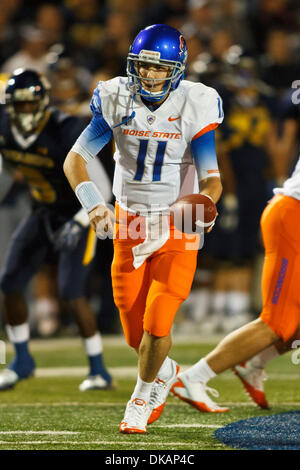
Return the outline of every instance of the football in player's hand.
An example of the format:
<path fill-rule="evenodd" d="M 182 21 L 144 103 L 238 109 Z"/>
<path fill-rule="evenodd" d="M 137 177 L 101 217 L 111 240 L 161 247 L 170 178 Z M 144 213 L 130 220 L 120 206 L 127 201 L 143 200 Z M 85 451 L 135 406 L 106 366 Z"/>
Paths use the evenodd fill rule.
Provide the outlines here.
<path fill-rule="evenodd" d="M 218 213 L 215 205 L 211 198 L 202 194 L 190 194 L 178 199 L 170 208 L 171 224 L 172 222 L 179 231 L 186 233 L 193 233 L 197 232 L 199 233 L 208 232 L 213 226 Z"/>

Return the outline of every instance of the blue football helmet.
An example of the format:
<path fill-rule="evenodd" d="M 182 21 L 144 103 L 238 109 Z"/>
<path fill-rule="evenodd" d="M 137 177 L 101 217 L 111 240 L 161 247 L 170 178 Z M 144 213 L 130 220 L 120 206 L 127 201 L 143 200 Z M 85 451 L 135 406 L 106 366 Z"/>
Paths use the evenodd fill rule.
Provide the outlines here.
<path fill-rule="evenodd" d="M 127 73 L 129 84 L 134 93 L 139 94 L 148 101 L 155 102 L 162 100 L 169 92 L 176 89 L 183 78 L 187 59 L 187 51 L 185 39 L 179 31 L 172 27 L 164 24 L 156 24 L 143 29 L 136 37 L 130 48 L 127 60 Z M 157 81 L 161 83 L 162 79 L 146 78 L 153 83 L 149 92 L 143 88 L 137 68 L 139 63 L 146 63 L 169 67 L 170 71 L 169 75 L 166 79 L 162 91 L 156 92 L 152 91 Z"/>
<path fill-rule="evenodd" d="M 47 108 L 49 104 L 49 95 L 50 85 L 47 79 L 39 73 L 33 70 L 17 69 L 13 73 L 8 80 L 5 92 L 5 105 L 11 119 L 22 133 L 26 135 L 30 134 L 36 130 L 39 124 L 43 119 Z M 22 103 L 29 103 L 28 102 L 37 103 L 33 110 L 29 112 L 22 110 Z"/>

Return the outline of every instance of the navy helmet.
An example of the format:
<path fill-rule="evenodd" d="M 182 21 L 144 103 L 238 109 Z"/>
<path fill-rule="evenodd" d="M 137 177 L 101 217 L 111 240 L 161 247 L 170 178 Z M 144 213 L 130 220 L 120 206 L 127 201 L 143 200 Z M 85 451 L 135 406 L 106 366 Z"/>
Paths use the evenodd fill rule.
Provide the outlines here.
<path fill-rule="evenodd" d="M 187 51 L 185 39 L 181 33 L 176 29 L 170 26 L 163 24 L 157 24 L 148 27 L 139 32 L 130 48 L 127 60 L 127 74 L 129 81 L 129 86 L 133 88 L 134 93 L 138 94 L 150 101 L 154 102 L 162 100 L 169 92 L 176 89 L 183 78 L 187 59 Z M 157 81 L 161 82 L 163 79 L 147 79 L 152 81 L 152 88 L 149 92 L 143 88 L 138 72 L 137 67 L 139 62 L 144 62 L 169 67 L 170 72 L 164 83 L 163 90 L 158 92 L 152 91 Z"/>
<path fill-rule="evenodd" d="M 8 80 L 5 92 L 5 102 L 6 108 L 12 120 L 23 134 L 29 134 L 35 131 L 45 115 L 49 102 L 49 95 L 50 85 L 47 79 L 39 73 L 33 70 L 17 69 L 13 73 Z M 32 102 L 36 103 L 36 107 L 29 112 L 21 108 L 19 103 L 26 103 L 28 102 Z"/>

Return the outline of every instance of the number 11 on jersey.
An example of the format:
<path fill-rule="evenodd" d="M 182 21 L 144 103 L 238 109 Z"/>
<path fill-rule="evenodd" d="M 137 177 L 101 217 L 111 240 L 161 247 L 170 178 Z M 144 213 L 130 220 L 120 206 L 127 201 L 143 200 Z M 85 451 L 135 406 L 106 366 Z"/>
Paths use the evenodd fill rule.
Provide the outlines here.
<path fill-rule="evenodd" d="M 158 141 L 157 144 L 156 156 L 153 168 L 153 176 L 152 181 L 161 181 L 161 176 L 162 166 L 166 149 L 167 141 Z M 141 139 L 140 140 L 139 150 L 137 160 L 137 168 L 134 180 L 141 181 L 144 173 L 145 167 L 145 160 L 147 152 L 148 144 L 149 140 Z"/>

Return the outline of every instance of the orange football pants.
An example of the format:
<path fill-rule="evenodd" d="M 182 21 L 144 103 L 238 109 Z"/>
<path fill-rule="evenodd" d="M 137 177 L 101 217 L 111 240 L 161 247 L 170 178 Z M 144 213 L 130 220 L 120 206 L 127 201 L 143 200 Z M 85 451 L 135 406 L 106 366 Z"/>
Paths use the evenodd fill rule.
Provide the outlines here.
<path fill-rule="evenodd" d="M 262 284 L 263 308 L 260 318 L 280 337 L 285 341 L 292 337 L 299 323 L 300 317 L 300 201 L 288 196 L 276 195 L 271 201 L 265 209 L 262 215 L 261 222 L 262 233 L 265 247 L 265 256 L 263 269 Z"/>
<path fill-rule="evenodd" d="M 174 235 L 177 231 L 174 226 L 170 226 L 170 236 L 166 243 L 149 257 L 137 270 L 133 266 L 133 257 L 132 248 L 144 241 L 143 226 L 145 218 L 137 215 L 131 215 L 116 204 L 116 219 L 114 239 L 114 256 L 112 266 L 112 280 L 114 299 L 119 311 L 122 325 L 127 343 L 137 349 L 142 339 L 144 329 L 150 334 L 159 337 L 167 336 L 170 332 L 173 321 L 177 311 L 182 302 L 188 297 L 196 268 L 199 239 L 198 235 L 182 235 L 181 239 L 175 239 Z M 141 224 L 141 238 L 135 240 L 131 238 L 130 223 L 136 224 L 139 220 Z M 120 234 L 125 230 L 128 236 L 124 240 Z M 191 241 L 195 248 L 187 251 L 186 246 L 192 246 Z"/>

